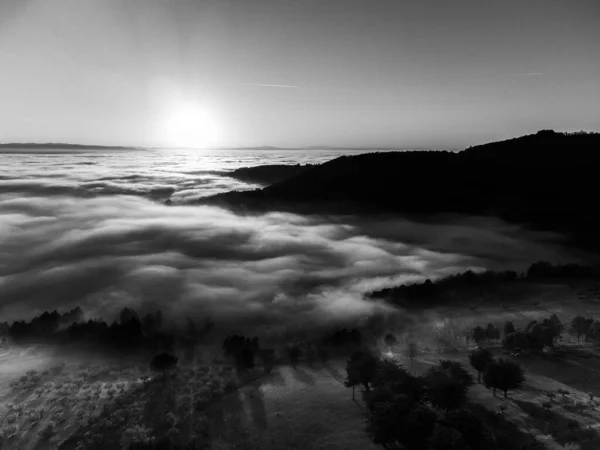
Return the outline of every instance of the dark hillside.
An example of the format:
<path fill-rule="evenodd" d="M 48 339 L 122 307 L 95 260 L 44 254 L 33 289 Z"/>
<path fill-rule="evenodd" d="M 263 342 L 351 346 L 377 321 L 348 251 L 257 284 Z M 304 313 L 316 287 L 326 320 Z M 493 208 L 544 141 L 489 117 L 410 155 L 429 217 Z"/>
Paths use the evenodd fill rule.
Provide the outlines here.
<path fill-rule="evenodd" d="M 286 180 L 303 172 L 314 166 L 309 164 L 301 165 L 302 164 L 290 165 L 279 164 L 277 165 L 265 165 L 253 167 L 244 167 L 236 169 L 227 174 L 229 177 L 248 182 L 268 185 Z"/>
<path fill-rule="evenodd" d="M 429 151 L 370 153 L 353 156 L 344 156 L 301 172 L 297 175 L 258 191 L 229 193 L 210 198 L 206 202 L 259 211 L 276 209 L 306 212 L 360 212 L 364 213 L 389 212 L 425 216 L 443 213 L 490 215 L 542 229 L 555 230 L 571 234 L 578 244 L 588 247 L 600 244 L 596 231 L 600 226 L 600 212 L 594 203 L 598 186 L 596 179 L 600 164 L 600 134 L 574 133 L 569 134 L 542 131 L 534 135 L 473 147 L 458 153 Z"/>

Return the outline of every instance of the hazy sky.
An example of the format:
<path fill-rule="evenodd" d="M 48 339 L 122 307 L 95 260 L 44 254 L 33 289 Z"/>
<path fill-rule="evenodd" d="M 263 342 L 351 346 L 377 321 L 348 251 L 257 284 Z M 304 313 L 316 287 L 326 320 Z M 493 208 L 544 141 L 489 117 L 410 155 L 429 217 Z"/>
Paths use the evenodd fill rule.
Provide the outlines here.
<path fill-rule="evenodd" d="M 600 130 L 600 2 L 596 0 L 201 0 L 0 0 L 0 141 L 64 142 L 158 146 L 195 145 L 242 146 L 272 145 L 287 146 L 322 145 L 457 148 L 551 128 L 558 130 Z"/>

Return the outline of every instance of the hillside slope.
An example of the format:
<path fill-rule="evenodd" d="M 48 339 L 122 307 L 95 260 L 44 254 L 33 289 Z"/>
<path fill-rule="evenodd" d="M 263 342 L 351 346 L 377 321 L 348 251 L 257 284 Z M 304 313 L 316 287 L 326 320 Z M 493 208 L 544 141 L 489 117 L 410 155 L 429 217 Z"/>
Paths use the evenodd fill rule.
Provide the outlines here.
<path fill-rule="evenodd" d="M 600 225 L 600 213 L 593 203 L 597 186 L 596 178 L 600 161 L 600 134 L 573 133 L 569 134 L 544 130 L 536 134 L 470 148 L 458 153 L 429 151 L 370 153 L 353 156 L 344 156 L 301 172 L 295 176 L 260 190 L 222 194 L 205 200 L 204 202 L 253 211 L 286 210 L 307 213 L 359 212 L 364 213 L 394 212 L 427 217 L 442 213 L 490 215 L 540 228 L 572 233 L 574 239 L 587 246 L 600 243 L 595 231 Z"/>
<path fill-rule="evenodd" d="M 303 172 L 313 167 L 313 165 L 307 164 L 303 165 L 299 164 L 293 165 L 278 164 L 276 165 L 264 165 L 252 167 L 244 167 L 236 169 L 228 173 L 227 175 L 238 180 L 266 185 L 272 184 L 286 180 Z"/>

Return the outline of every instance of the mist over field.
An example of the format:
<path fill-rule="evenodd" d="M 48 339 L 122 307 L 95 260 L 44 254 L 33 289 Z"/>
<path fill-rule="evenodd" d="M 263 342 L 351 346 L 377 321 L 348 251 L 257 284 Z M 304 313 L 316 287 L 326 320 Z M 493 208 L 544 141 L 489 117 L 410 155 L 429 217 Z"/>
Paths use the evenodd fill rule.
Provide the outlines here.
<path fill-rule="evenodd" d="M 301 158 L 288 152 L 271 152 L 266 156 L 246 153 L 222 154 L 220 159 L 201 154 L 144 152 L 110 153 L 2 155 L 5 163 L 0 174 L 0 314 L 3 320 L 26 319 L 48 309 L 70 309 L 80 305 L 88 316 L 112 320 L 125 305 L 143 313 L 160 308 L 175 319 L 211 316 L 224 327 L 240 328 L 284 329 L 364 318 L 376 312 L 389 311 L 387 306 L 364 298 L 365 292 L 469 269 L 523 269 L 536 260 L 561 261 L 574 258 L 560 246 L 559 236 L 531 231 L 490 219 L 441 218 L 437 223 L 419 224 L 397 217 L 380 218 L 301 216 L 277 212 L 256 216 L 241 216 L 214 207 L 186 205 L 186 200 L 232 189 L 256 188 L 225 176 L 228 169 L 268 162 L 319 162 L 337 156 L 323 152 L 304 152 Z M 173 206 L 163 205 L 166 198 L 173 199 Z"/>

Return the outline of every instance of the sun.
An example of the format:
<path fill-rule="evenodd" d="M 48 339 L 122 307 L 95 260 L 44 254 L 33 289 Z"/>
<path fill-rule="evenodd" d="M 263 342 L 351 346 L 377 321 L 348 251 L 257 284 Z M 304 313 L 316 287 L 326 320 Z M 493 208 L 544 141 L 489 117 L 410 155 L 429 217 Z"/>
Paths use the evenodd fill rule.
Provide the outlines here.
<path fill-rule="evenodd" d="M 191 148 L 205 148 L 217 145 L 220 136 L 218 124 L 215 115 L 207 107 L 197 104 L 182 104 L 176 106 L 167 117 L 165 129 L 165 140 L 169 146 Z"/>

